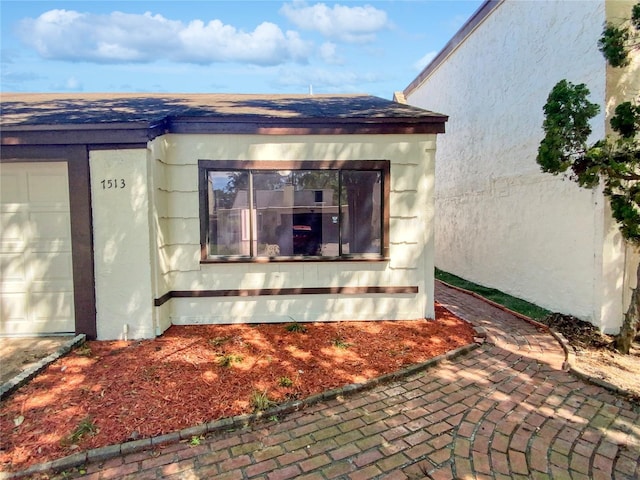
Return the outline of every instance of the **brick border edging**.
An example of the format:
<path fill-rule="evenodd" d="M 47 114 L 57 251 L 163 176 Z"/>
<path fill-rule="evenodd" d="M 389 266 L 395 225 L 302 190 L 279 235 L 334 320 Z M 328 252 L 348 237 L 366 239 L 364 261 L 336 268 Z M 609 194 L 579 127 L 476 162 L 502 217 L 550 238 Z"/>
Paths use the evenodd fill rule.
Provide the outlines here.
<path fill-rule="evenodd" d="M 62 345 L 55 351 L 51 354 L 41 359 L 35 364 L 1 385 L 0 388 L 0 400 L 4 399 L 17 389 L 24 385 L 50 364 L 71 351 L 72 349 L 86 341 L 86 334 L 79 334 Z"/>
<path fill-rule="evenodd" d="M 499 309 L 550 333 L 560 345 L 565 354 L 565 361 L 563 362 L 562 369 L 589 383 L 603 388 L 616 394 L 630 398 L 634 398 L 638 397 L 631 391 L 616 386 L 602 379 L 593 376 L 576 366 L 575 361 L 575 354 L 567 339 L 561 333 L 557 332 L 548 326 L 518 312 L 516 312 L 504 306 L 484 297 L 477 293 L 463 288 L 455 286 L 441 280 L 436 279 L 435 281 L 455 290 L 468 294 L 485 302 Z"/>
<path fill-rule="evenodd" d="M 364 392 L 382 384 L 389 383 L 429 369 L 447 361 L 468 353 L 478 348 L 482 342 L 475 342 L 430 359 L 424 362 L 410 365 L 400 370 L 374 378 L 362 383 L 355 383 L 316 394 L 301 400 L 284 403 L 264 411 L 224 418 L 159 436 L 102 447 L 78 453 L 55 460 L 34 465 L 24 470 L 16 472 L 0 472 L 0 480 L 15 479 L 34 474 L 50 472 L 57 472 L 81 466 L 89 462 L 102 462 L 119 456 L 151 449 L 159 446 L 191 439 L 196 436 L 243 428 L 272 417 L 295 412 L 325 400 L 331 400 L 343 396 L 349 396 L 359 392 Z M 486 336 L 486 332 L 482 327 L 472 326 L 476 332 L 475 337 L 483 340 Z"/>

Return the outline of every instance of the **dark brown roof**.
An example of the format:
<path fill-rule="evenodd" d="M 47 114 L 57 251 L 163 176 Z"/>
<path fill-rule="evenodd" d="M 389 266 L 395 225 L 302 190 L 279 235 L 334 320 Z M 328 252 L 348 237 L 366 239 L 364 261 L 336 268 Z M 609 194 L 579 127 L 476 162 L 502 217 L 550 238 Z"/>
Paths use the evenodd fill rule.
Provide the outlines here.
<path fill-rule="evenodd" d="M 57 94 L 2 94 L 2 117 L 0 121 L 1 126 L 92 124 L 146 122 L 153 124 L 168 117 L 179 118 L 211 118 L 234 121 L 268 119 L 323 120 L 329 122 L 333 120 L 359 120 L 374 122 L 397 119 L 420 121 L 442 122 L 447 119 L 442 115 L 368 95 L 243 95 L 221 94 L 78 94 L 69 95 Z"/>
<path fill-rule="evenodd" d="M 447 116 L 368 95 L 245 95 L 223 94 L 95 94 L 2 94 L 0 123 L 3 145 L 84 144 L 144 144 L 147 140 L 166 133 L 288 134 L 342 134 L 443 133 Z"/>
<path fill-rule="evenodd" d="M 2 94 L 0 123 L 3 145 L 87 144 L 102 145 L 143 145 L 147 140 L 166 133 L 285 134 L 342 134 L 443 133 L 447 116 L 369 95 L 248 95 L 212 94 Z"/>

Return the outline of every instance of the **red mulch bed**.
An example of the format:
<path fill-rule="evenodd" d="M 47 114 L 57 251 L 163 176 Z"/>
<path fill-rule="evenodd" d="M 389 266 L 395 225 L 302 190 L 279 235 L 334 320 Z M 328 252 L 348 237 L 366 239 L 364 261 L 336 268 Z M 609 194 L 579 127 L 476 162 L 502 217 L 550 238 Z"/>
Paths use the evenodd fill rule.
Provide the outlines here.
<path fill-rule="evenodd" d="M 251 396 L 256 392 L 266 392 L 273 401 L 300 399 L 325 390 L 370 379 L 428 359 L 473 342 L 473 327 L 436 304 L 436 320 L 321 323 L 304 324 L 306 333 L 288 331 L 285 324 L 174 326 L 158 339 L 139 341 L 94 341 L 55 362 L 28 384 L 0 404 L 0 469 L 4 471 L 22 470 L 34 464 L 56 459 L 79 451 L 167 433 L 217 419 L 252 412 Z M 94 429 L 72 439 L 82 423 Z M 220 364 L 225 355 L 233 361 L 228 367 Z"/>

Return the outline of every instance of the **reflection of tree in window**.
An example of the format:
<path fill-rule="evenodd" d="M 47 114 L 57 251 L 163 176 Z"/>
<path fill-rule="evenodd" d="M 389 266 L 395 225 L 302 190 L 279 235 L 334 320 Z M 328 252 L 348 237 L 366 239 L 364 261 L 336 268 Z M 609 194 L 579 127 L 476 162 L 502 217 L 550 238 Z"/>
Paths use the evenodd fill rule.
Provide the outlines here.
<path fill-rule="evenodd" d="M 249 245 L 246 233 L 247 219 L 242 218 L 248 207 L 248 183 L 249 176 L 248 172 L 226 172 L 210 171 L 209 176 L 210 192 L 209 247 L 210 255 L 249 255 Z M 243 236 L 243 223 L 245 231 Z"/>
<path fill-rule="evenodd" d="M 382 172 L 377 170 L 283 170 L 209 171 L 208 203 L 209 207 L 209 256 L 305 256 L 334 257 L 372 253 L 381 253 L 382 209 Z"/>

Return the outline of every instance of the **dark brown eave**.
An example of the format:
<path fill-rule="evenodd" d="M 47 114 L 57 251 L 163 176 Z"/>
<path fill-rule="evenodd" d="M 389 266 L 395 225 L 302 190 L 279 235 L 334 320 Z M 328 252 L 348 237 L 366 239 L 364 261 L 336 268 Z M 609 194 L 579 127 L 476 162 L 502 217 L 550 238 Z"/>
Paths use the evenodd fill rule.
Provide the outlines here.
<path fill-rule="evenodd" d="M 237 120 L 209 118 L 186 118 L 168 119 L 166 123 L 166 133 L 189 134 L 248 134 L 271 135 L 321 135 L 386 134 L 433 134 L 444 133 L 447 116 L 434 116 L 427 118 L 400 118 L 366 119 L 359 118 L 347 119 L 331 119 L 331 121 L 322 121 L 318 119 L 272 119 L 258 118 Z"/>
<path fill-rule="evenodd" d="M 467 21 L 436 56 L 420 73 L 403 91 L 405 98 L 411 95 L 444 61 L 452 52 L 458 48 L 473 30 L 489 16 L 504 0 L 486 0 L 472 15 Z"/>
<path fill-rule="evenodd" d="M 259 118 L 251 119 L 181 118 L 169 118 L 150 126 L 147 122 L 134 123 L 51 125 L 30 125 L 3 127 L 1 134 L 1 145 L 76 145 L 80 144 L 100 146 L 115 145 L 126 147 L 144 148 L 148 141 L 164 134 L 248 134 L 271 135 L 327 135 L 380 134 L 437 134 L 445 132 L 446 115 L 426 118 L 343 119 L 333 120 L 329 122 L 316 119 L 269 119 Z"/>
<path fill-rule="evenodd" d="M 14 145 L 117 145 L 139 148 L 145 148 L 150 136 L 158 127 L 150 127 L 146 121 L 137 123 L 60 125 L 28 125 L 3 127 L 1 131 L 1 145 L 5 146 Z"/>

